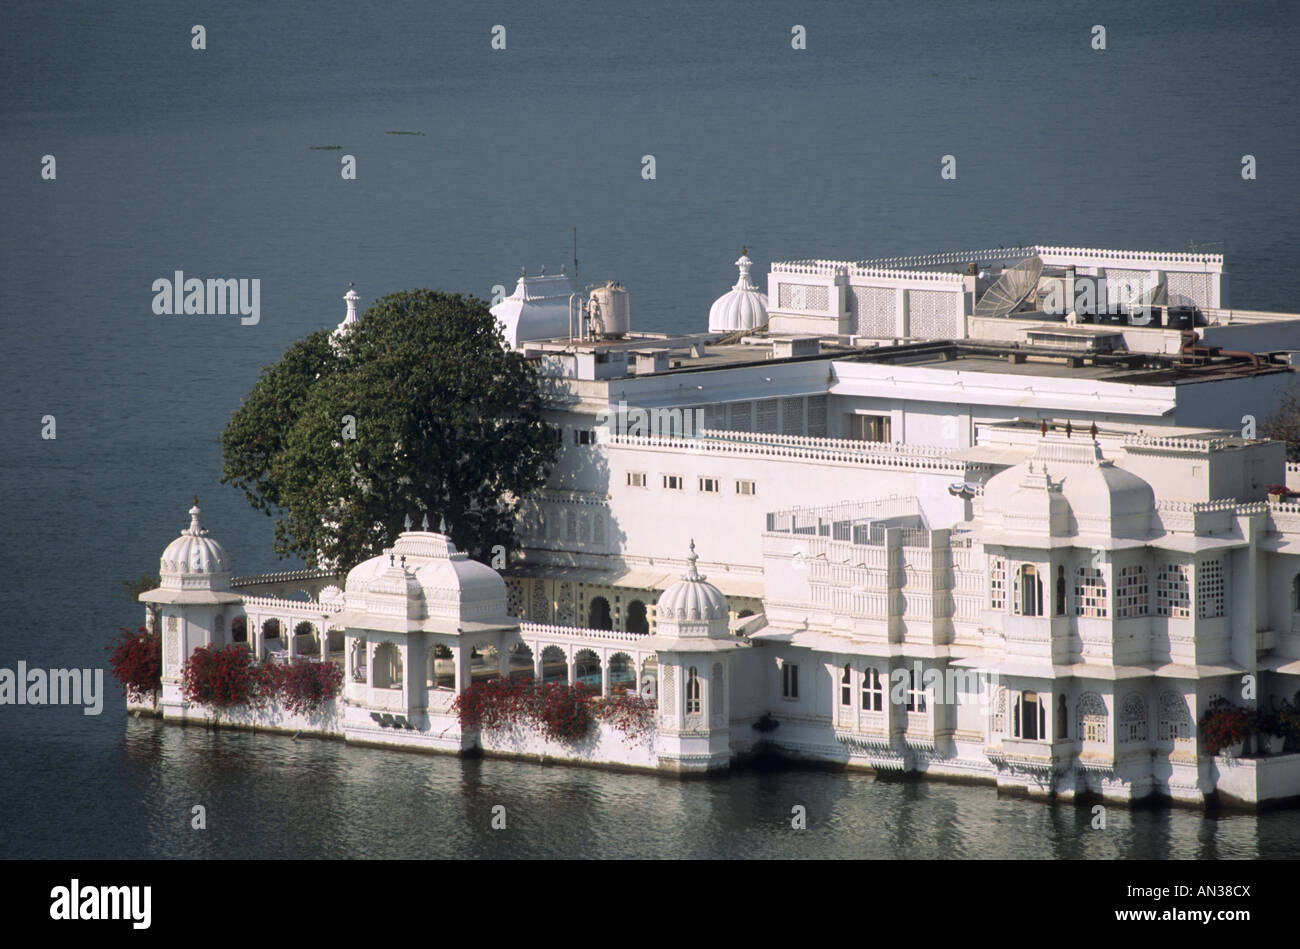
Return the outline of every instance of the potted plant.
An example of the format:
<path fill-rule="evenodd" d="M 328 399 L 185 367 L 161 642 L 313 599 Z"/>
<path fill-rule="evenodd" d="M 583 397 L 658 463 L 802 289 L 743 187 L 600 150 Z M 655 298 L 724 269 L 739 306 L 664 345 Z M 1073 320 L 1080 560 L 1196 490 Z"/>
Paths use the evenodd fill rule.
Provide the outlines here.
<path fill-rule="evenodd" d="M 1271 484 L 1266 486 L 1266 490 L 1269 501 L 1277 503 L 1288 501 L 1292 492 L 1283 484 Z"/>
<path fill-rule="evenodd" d="M 1204 750 L 1209 754 L 1216 755 L 1222 752 L 1228 757 L 1240 756 L 1245 739 L 1250 732 L 1251 716 L 1246 710 L 1234 706 L 1221 698 L 1214 700 L 1198 722 L 1198 730 Z"/>
<path fill-rule="evenodd" d="M 1271 706 L 1266 708 L 1261 707 L 1255 713 L 1255 728 L 1259 738 L 1260 752 L 1269 755 L 1281 754 L 1287 738 L 1280 710 L 1275 707 Z"/>

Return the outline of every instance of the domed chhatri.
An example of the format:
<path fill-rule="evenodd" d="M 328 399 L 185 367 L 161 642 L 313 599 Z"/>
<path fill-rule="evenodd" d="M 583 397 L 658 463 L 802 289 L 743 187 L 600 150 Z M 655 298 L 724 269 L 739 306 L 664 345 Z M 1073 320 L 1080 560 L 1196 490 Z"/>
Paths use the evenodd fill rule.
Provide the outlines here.
<path fill-rule="evenodd" d="M 499 573 L 486 565 L 472 560 L 443 534 L 425 531 L 402 532 L 392 547 L 354 567 L 347 576 L 345 594 L 348 612 L 363 612 L 410 621 L 443 620 L 452 623 L 501 621 L 508 614 L 506 585 Z"/>
<path fill-rule="evenodd" d="M 754 329 L 768 322 L 768 299 L 751 281 L 749 275 L 752 262 L 743 248 L 742 255 L 735 263 L 739 271 L 739 279 L 730 291 L 717 299 L 710 308 L 709 323 L 709 332 L 725 332 Z"/>
<path fill-rule="evenodd" d="M 660 635 L 700 636 L 705 637 L 728 636 L 729 605 L 721 591 L 698 572 L 696 565 L 698 558 L 693 539 L 690 545 L 687 572 L 663 592 L 657 603 L 657 630 Z"/>
<path fill-rule="evenodd" d="M 201 511 L 196 497 L 190 511 L 191 523 L 164 551 L 160 559 L 161 589 L 206 589 L 221 590 L 228 589 L 231 575 L 230 561 L 224 547 L 209 535 L 208 530 L 202 527 L 200 519 Z"/>

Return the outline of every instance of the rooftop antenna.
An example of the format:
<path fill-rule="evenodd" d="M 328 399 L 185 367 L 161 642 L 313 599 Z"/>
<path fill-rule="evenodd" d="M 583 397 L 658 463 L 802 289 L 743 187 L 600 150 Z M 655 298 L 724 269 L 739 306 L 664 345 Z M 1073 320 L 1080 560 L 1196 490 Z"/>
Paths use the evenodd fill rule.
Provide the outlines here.
<path fill-rule="evenodd" d="M 577 248 L 577 230 L 576 226 L 572 228 L 573 234 L 573 240 L 574 286 L 580 286 L 579 277 L 578 257 Z"/>
<path fill-rule="evenodd" d="M 1036 255 L 1032 255 L 1004 272 L 1000 278 L 981 296 L 974 309 L 974 315 L 982 317 L 1004 317 L 1016 309 L 1036 287 L 1043 268 L 1043 261 Z"/>

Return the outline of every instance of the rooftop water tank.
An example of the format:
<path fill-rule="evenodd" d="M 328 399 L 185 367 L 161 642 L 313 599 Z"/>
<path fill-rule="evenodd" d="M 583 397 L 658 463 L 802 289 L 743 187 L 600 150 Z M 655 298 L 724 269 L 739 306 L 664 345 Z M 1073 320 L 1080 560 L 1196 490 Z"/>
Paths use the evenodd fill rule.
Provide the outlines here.
<path fill-rule="evenodd" d="M 589 314 L 596 334 L 602 338 L 612 339 L 623 338 L 630 330 L 629 296 L 626 288 L 613 281 L 607 281 L 605 285 L 592 291 L 589 300 Z"/>

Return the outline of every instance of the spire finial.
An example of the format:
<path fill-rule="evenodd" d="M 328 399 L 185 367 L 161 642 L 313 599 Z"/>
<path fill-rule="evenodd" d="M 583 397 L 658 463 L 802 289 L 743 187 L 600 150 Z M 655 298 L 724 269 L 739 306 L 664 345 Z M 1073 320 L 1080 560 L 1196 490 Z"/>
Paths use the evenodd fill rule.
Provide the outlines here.
<path fill-rule="evenodd" d="M 743 245 L 742 248 L 742 256 L 747 256 L 747 246 Z"/>
<path fill-rule="evenodd" d="M 440 515 L 439 533 L 446 535 L 446 527 L 445 516 Z"/>
<path fill-rule="evenodd" d="M 428 519 L 427 512 L 422 515 L 421 530 L 428 533 L 429 527 L 429 523 Z"/>
<path fill-rule="evenodd" d="M 404 516 L 404 530 L 408 532 L 412 530 L 412 522 L 409 514 Z"/>
<path fill-rule="evenodd" d="M 196 494 L 194 497 L 194 503 L 192 507 L 189 511 L 191 518 L 191 523 L 186 533 L 197 536 L 204 532 L 199 519 L 200 513 L 197 496 Z"/>
<path fill-rule="evenodd" d="M 1041 422 L 1040 429 L 1040 433 L 1041 437 L 1046 437 L 1048 431 L 1048 427 L 1047 422 L 1045 419 Z"/>
<path fill-rule="evenodd" d="M 732 289 L 737 290 L 748 290 L 752 291 L 757 290 L 757 286 L 753 285 L 749 277 L 752 262 L 748 257 L 746 252 L 747 248 L 742 248 L 742 256 L 735 263 L 739 271 L 739 279 Z"/>
<path fill-rule="evenodd" d="M 688 566 L 688 570 L 683 579 L 697 581 L 705 579 L 698 573 L 696 565 L 698 557 L 695 551 L 695 545 L 693 537 L 690 542 L 690 551 L 687 558 Z"/>

